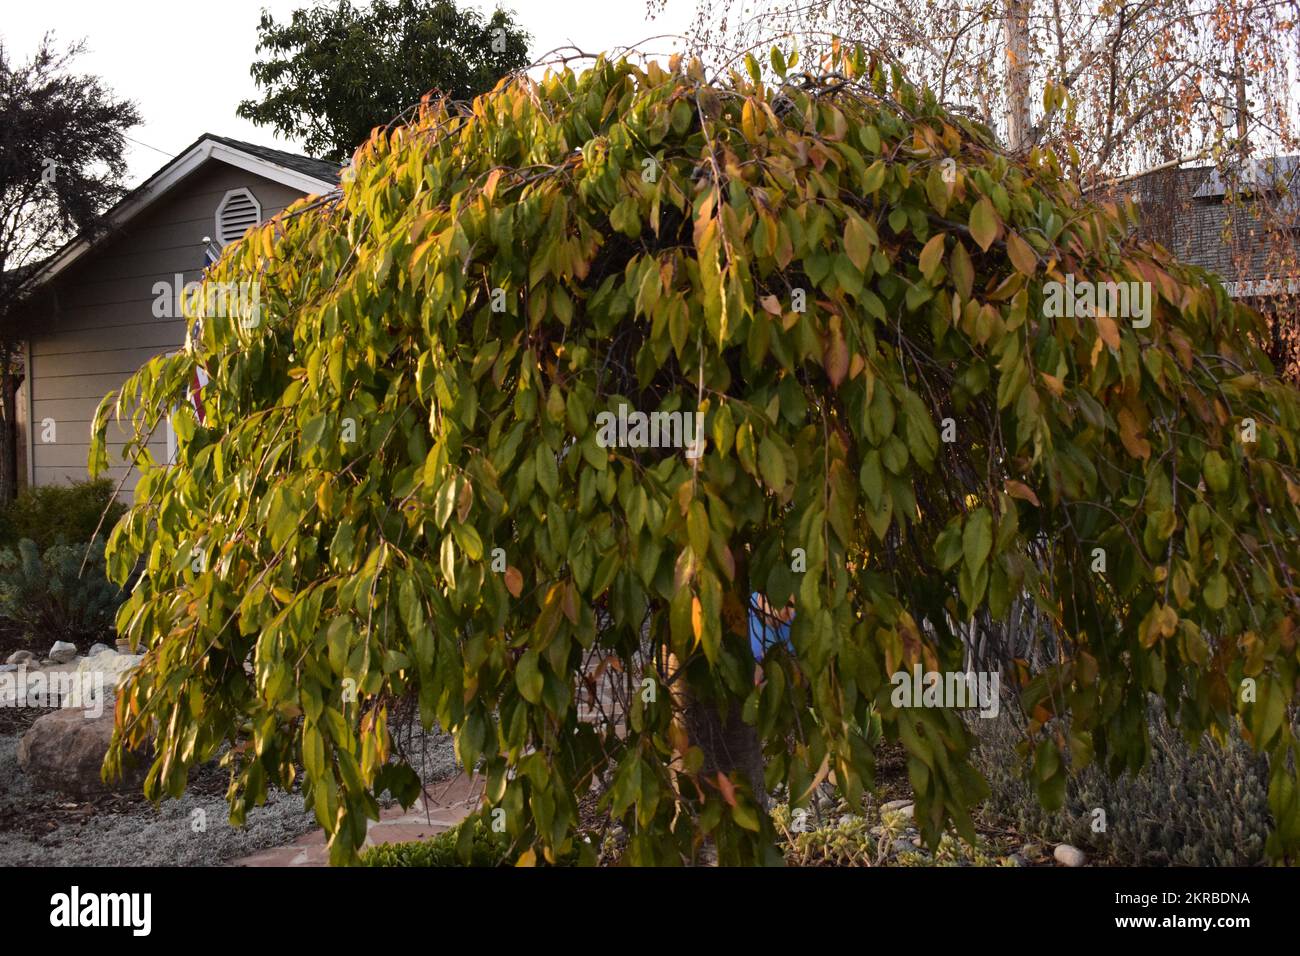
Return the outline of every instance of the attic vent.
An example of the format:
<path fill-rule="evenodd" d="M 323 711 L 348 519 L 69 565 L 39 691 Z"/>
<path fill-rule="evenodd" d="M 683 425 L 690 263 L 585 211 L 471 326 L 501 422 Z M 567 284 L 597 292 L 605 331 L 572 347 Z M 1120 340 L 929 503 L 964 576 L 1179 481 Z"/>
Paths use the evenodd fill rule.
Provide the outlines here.
<path fill-rule="evenodd" d="M 216 209 L 216 239 L 223 246 L 241 238 L 248 229 L 261 221 L 261 207 L 250 191 L 244 187 L 227 192 Z"/>

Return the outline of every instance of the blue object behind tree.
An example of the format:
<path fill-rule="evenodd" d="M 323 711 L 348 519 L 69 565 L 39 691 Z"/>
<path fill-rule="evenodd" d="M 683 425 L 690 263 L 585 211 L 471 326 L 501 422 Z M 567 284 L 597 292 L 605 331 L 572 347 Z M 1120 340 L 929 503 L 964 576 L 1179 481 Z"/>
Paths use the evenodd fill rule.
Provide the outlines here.
<path fill-rule="evenodd" d="M 762 608 L 766 602 L 761 594 L 754 592 L 751 596 L 748 617 L 749 636 L 752 650 L 755 660 L 761 662 L 767 651 L 779 645 L 783 646 L 792 653 L 794 649 L 790 637 L 791 623 L 781 620 Z"/>

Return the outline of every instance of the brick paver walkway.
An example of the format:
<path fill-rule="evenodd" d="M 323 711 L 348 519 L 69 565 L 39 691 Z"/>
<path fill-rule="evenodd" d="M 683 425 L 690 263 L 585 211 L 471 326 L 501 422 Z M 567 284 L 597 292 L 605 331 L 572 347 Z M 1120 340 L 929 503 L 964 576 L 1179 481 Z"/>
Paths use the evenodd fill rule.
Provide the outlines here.
<path fill-rule="evenodd" d="M 463 773 L 450 780 L 429 786 L 426 797 L 417 800 L 409 811 L 394 807 L 381 813 L 381 819 L 369 823 L 366 846 L 428 839 L 456 825 L 478 805 L 482 793 L 483 781 L 479 778 Z M 328 853 L 324 831 L 315 829 L 288 845 L 267 850 L 233 861 L 231 865 L 265 867 L 328 866 Z"/>

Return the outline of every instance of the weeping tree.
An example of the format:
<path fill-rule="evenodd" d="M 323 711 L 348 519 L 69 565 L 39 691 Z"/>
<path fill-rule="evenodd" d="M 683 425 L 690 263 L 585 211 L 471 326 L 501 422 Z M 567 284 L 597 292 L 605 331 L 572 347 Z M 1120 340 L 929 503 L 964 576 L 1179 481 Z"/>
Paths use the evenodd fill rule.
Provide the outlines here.
<path fill-rule="evenodd" d="M 230 249 L 206 276 L 206 290 L 256 281 L 256 309 L 199 293 L 185 350 L 150 362 L 98 410 L 91 465 L 106 465 L 109 420 L 126 420 L 141 481 L 107 548 L 117 581 L 144 567 L 118 625 L 147 655 L 120 695 L 109 771 L 148 738 L 154 745 L 147 794 L 180 795 L 190 767 L 226 749 L 233 820 L 298 773 L 338 863 L 352 860 L 384 790 L 409 803 L 420 784 L 390 732 L 399 703 L 454 733 L 459 759 L 486 778 L 485 817 L 511 834 L 519 863 L 554 861 L 575 850 L 579 799 L 598 789 L 601 809 L 627 829 L 627 859 L 658 864 L 696 859 L 707 842 L 726 863 L 776 860 L 766 799 L 780 786 L 795 805 L 828 780 L 852 801 L 873 785 L 873 728 L 905 746 L 921 834 L 933 844 L 947 828 L 973 838 L 970 812 L 987 790 L 970 766 L 971 716 L 954 706 L 894 706 L 894 674 L 961 669 L 971 620 L 996 623 L 1032 604 L 1037 668 L 1022 658 L 1003 675 L 1026 720 L 1025 767 L 1048 806 L 1060 803 L 1068 773 L 1095 760 L 1114 773 L 1143 764 L 1152 694 L 1191 739 L 1237 726 L 1271 761 L 1272 851 L 1292 855 L 1298 842 L 1295 735 L 1299 403 L 1256 346 L 1259 318 L 1232 303 L 1216 281 L 1135 236 L 1132 208 L 1086 204 L 1050 150 L 1009 159 L 985 130 L 856 51 L 838 48 L 796 83 L 784 58 L 711 79 L 697 62 L 642 67 L 600 59 L 588 72 L 508 79 L 469 105 L 431 98 L 410 126 L 376 134 L 359 150 L 340 194 L 301 202 Z M 755 661 L 746 629 L 752 595 L 796 608 L 789 639 Z M 591 719 L 585 697 L 601 681 L 632 691 L 613 720 Z M 171 414 L 179 448 L 170 468 L 149 460 L 146 438 Z M 199 414 L 183 397 L 199 368 L 209 377 Z"/>

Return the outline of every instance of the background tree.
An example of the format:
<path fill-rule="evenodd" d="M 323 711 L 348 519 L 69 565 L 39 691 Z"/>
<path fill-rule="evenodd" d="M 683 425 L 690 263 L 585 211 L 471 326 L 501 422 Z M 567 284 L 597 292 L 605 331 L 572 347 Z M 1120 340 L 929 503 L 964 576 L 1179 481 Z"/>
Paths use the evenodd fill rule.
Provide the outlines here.
<path fill-rule="evenodd" d="M 816 0 L 810 3 L 769 0 L 756 6 L 736 0 L 700 3 L 690 45 L 708 61 L 722 66 L 752 48 L 766 49 L 775 37 L 788 36 L 813 62 L 838 37 L 901 65 L 914 81 L 932 90 L 940 101 L 975 118 L 995 132 L 1008 149 L 1024 154 L 1035 145 L 1052 145 L 1083 187 L 1173 160 L 1237 155 L 1243 149 L 1299 149 L 1295 87 L 1297 1 L 1265 0 L 1229 3 L 1218 0 L 1146 0 L 1116 3 L 1087 0 L 1013 0 L 971 7 L 927 3 L 920 0 Z M 652 11 L 662 6 L 662 0 L 650 0 Z"/>
<path fill-rule="evenodd" d="M 36 265 L 73 235 L 94 227 L 97 216 L 123 193 L 125 131 L 141 122 L 134 104 L 114 98 L 97 77 L 71 72 L 71 63 L 84 47 L 78 44 L 57 52 L 52 36 L 46 35 L 29 62 L 16 64 L 0 43 L 0 406 L 0 501 L 13 500 L 17 485 L 16 391 L 22 380 L 21 340 L 12 323 L 21 283 Z"/>
<path fill-rule="evenodd" d="M 384 125 L 416 104 L 427 91 L 436 90 L 455 99 L 468 99 L 491 88 L 502 75 L 527 65 L 529 36 L 519 28 L 512 16 L 498 8 L 486 21 L 476 10 L 459 10 L 453 0 L 377 0 L 356 8 L 349 0 L 340 0 L 294 11 L 286 24 L 278 23 L 269 12 L 262 12 L 257 51 L 267 56 L 251 65 L 251 76 L 266 93 L 261 101 L 245 100 L 238 106 L 237 115 L 304 141 L 306 150 L 313 155 L 342 160 L 367 138 L 374 127 Z"/>
<path fill-rule="evenodd" d="M 1227 248 L 1236 276 L 1276 290 L 1266 302 L 1255 299 L 1270 319 L 1265 338 L 1272 358 L 1294 382 L 1300 383 L 1300 215 L 1295 162 L 1277 159 L 1300 153 L 1300 82 L 1300 2 L 1289 0 L 1142 0 L 1118 3 L 1095 0 L 1013 0 L 973 5 L 932 3 L 925 0 L 717 0 L 700 0 L 689 46 L 712 64 L 732 63 L 749 48 L 765 49 L 777 38 L 788 37 L 813 60 L 837 38 L 860 43 L 887 62 L 897 62 L 949 107 L 977 118 L 1016 153 L 1050 145 L 1064 161 L 1066 172 L 1097 200 L 1142 196 L 1146 233 L 1172 248 L 1180 244 L 1196 218 L 1191 192 L 1172 170 L 1192 163 L 1216 170 L 1226 185 L 1227 216 L 1219 240 Z M 662 8 L 664 0 L 648 0 L 652 12 Z"/>
<path fill-rule="evenodd" d="M 234 817 L 304 767 L 304 791 L 340 860 L 351 859 L 384 788 L 409 802 L 419 787 L 387 730 L 396 700 L 414 697 L 422 718 L 455 732 L 458 758 L 484 775 L 487 808 L 503 810 L 521 862 L 553 861 L 573 848 L 579 798 L 599 783 L 604 811 L 626 829 L 631 862 L 695 860 L 709 838 L 725 863 L 774 859 L 765 792 L 781 783 L 797 807 L 829 776 L 851 802 L 873 783 L 873 725 L 906 748 L 918 827 L 932 846 L 948 826 L 973 839 L 970 812 L 987 791 L 968 761 L 973 731 L 954 708 L 893 706 L 893 674 L 964 669 L 977 621 L 1026 721 L 1026 768 L 1047 805 L 1060 805 L 1069 771 L 1097 759 L 1113 773 L 1144 762 L 1151 694 L 1191 739 L 1236 724 L 1271 761 L 1272 851 L 1292 854 L 1300 840 L 1291 713 L 1296 698 L 1300 392 L 1276 379 L 1251 337 L 1259 324 L 1202 271 L 1180 265 L 1133 234 L 1131 208 L 1087 204 L 1050 149 L 1011 160 L 984 131 L 855 52 L 838 49 L 797 79 L 775 51 L 770 86 L 751 57 L 745 71 L 708 82 L 699 61 L 641 68 L 619 61 L 504 84 L 469 107 L 432 100 L 409 126 L 369 140 L 340 196 L 297 206 L 227 251 L 209 280 L 261 279 L 262 324 L 205 320 L 183 352 L 153 360 L 98 411 L 91 462 L 102 468 L 115 401 L 137 437 L 124 452 L 144 465 L 133 508 L 114 529 L 107 559 L 116 580 L 145 567 L 117 623 L 149 653 L 119 697 L 115 762 L 127 746 L 154 739 L 149 793 L 182 793 L 189 768 L 229 742 Z M 705 415 L 704 454 L 600 438 L 599 414 L 631 410 Z M 1050 305 L 1067 279 L 1150 284 L 1146 317 Z M 755 590 L 779 607 L 797 595 L 792 651 L 769 652 L 756 683 L 745 613 Z M 627 709 L 610 721 L 580 720 L 577 703 L 600 677 L 620 685 Z M 146 437 L 175 408 L 176 464 L 154 467 Z M 178 399 L 199 364 L 212 376 L 203 423 Z M 1014 648 L 995 625 L 1027 607 L 1039 618 Z"/>

